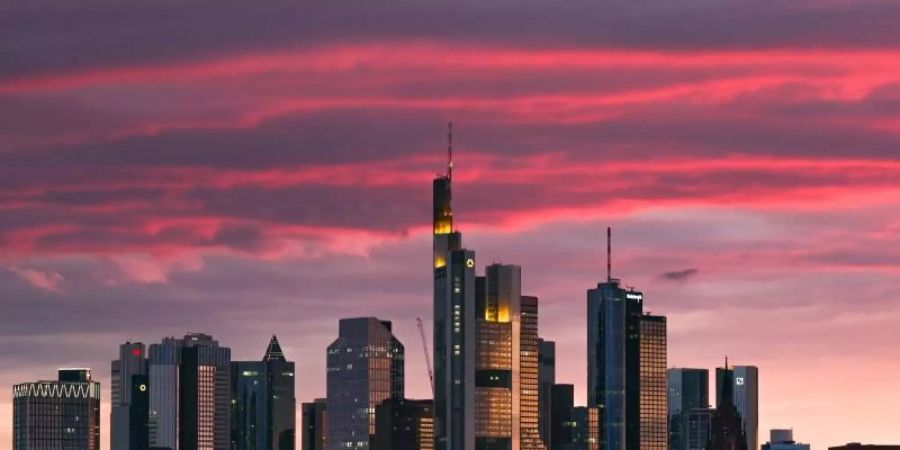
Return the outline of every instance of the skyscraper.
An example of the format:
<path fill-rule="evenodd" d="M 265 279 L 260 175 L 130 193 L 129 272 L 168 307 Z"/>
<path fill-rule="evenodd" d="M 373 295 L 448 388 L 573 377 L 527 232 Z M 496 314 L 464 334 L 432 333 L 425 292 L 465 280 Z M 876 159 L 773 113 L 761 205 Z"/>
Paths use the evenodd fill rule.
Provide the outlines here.
<path fill-rule="evenodd" d="M 709 371 L 705 369 L 675 368 L 667 371 L 668 385 L 668 404 L 670 431 L 669 450 L 700 450 L 704 449 L 709 438 L 709 426 L 712 412 L 709 408 Z"/>
<path fill-rule="evenodd" d="M 549 449 L 551 421 L 550 421 L 552 406 L 551 398 L 553 387 L 556 383 L 555 378 L 555 342 L 541 339 L 539 343 L 538 357 L 539 363 L 539 419 L 541 439 Z"/>
<path fill-rule="evenodd" d="M 475 318 L 476 314 L 475 295 L 475 251 L 462 249 L 462 235 L 453 229 L 452 196 L 452 154 L 449 144 L 447 173 L 433 180 L 433 206 L 434 330 L 433 338 L 434 358 L 435 408 L 435 446 L 437 450 L 473 450 L 475 445 L 475 345 L 476 339 Z"/>
<path fill-rule="evenodd" d="M 669 435 L 668 431 L 667 382 L 666 374 L 667 366 L 667 330 L 665 317 L 646 314 L 641 317 L 640 326 L 640 450 L 667 450 Z"/>
<path fill-rule="evenodd" d="M 157 344 L 151 344 L 149 348 L 148 369 L 150 389 L 149 408 L 149 433 L 150 447 L 161 448 L 175 450 L 178 444 L 179 368 L 181 357 L 182 341 L 171 337 L 167 337 Z"/>
<path fill-rule="evenodd" d="M 588 339 L 588 406 L 603 409 L 601 440 L 600 447 L 604 450 L 640 450 L 641 398 L 640 394 L 641 324 L 643 313 L 643 295 L 635 290 L 622 288 L 619 280 L 611 277 L 610 263 L 607 269 L 607 281 L 587 291 L 588 315 L 587 321 Z"/>
<path fill-rule="evenodd" d="M 451 201 L 452 160 L 448 153 L 447 175 L 438 176 L 433 182 L 434 202 L 434 340 L 436 449 L 444 450 L 543 450 L 539 422 L 538 299 L 521 295 L 521 269 L 516 265 L 493 264 L 486 267 L 484 276 L 476 276 L 475 252 L 461 247 L 461 234 L 453 229 Z"/>
<path fill-rule="evenodd" d="M 110 432 L 111 448 L 125 450 L 146 450 L 149 446 L 148 424 L 149 426 L 148 406 L 145 402 L 149 383 L 147 376 L 148 365 L 144 344 L 127 342 L 119 346 L 119 358 L 111 363 L 111 402 Z M 134 402 L 132 397 L 135 392 L 139 396 L 138 402 Z M 142 385 L 144 390 L 139 390 Z"/>
<path fill-rule="evenodd" d="M 232 393 L 232 432 L 233 450 L 293 450 L 295 446 L 295 424 L 296 406 L 294 392 L 294 363 L 286 360 L 276 336 L 272 336 L 261 361 L 239 361 L 231 363 Z"/>
<path fill-rule="evenodd" d="M 231 445 L 230 426 L 231 373 L 230 364 L 230 349 L 219 345 L 210 335 L 190 333 L 181 342 L 181 360 L 179 366 L 178 389 L 178 418 L 179 450 L 229 450 Z"/>
<path fill-rule="evenodd" d="M 315 399 L 314 402 L 302 403 L 302 450 L 327 450 L 327 399 Z"/>
<path fill-rule="evenodd" d="M 41 381 L 18 384 L 13 387 L 13 450 L 38 450 L 49 449 L 72 450 L 100 450 L 100 383 L 92 381 L 90 369 L 60 369 L 56 381 Z"/>
<path fill-rule="evenodd" d="M 404 346 L 392 335 L 390 322 L 370 317 L 364 318 L 341 319 L 339 323 L 339 337 L 327 348 L 327 380 L 328 450 L 367 450 L 375 433 L 375 407 L 390 398 L 404 398 Z"/>
<path fill-rule="evenodd" d="M 575 442 L 577 430 L 575 430 L 575 424 L 573 416 L 574 410 L 574 386 L 570 384 L 554 384 L 551 388 L 550 395 L 551 411 L 548 420 L 548 424 L 549 430 L 547 439 L 545 440 L 548 450 L 573 450 L 573 445 Z"/>
<path fill-rule="evenodd" d="M 742 419 L 743 427 L 747 437 L 747 447 L 752 450 L 759 449 L 758 442 L 758 433 L 759 409 L 758 402 L 759 372 L 756 366 L 734 366 L 731 389 L 733 393 L 733 402 Z M 721 372 L 717 369 L 717 405 L 721 400 L 724 383 L 721 377 Z"/>
<path fill-rule="evenodd" d="M 733 401 L 734 371 L 729 368 L 726 360 L 725 368 L 717 368 L 717 384 L 719 401 L 710 423 L 710 437 L 707 450 L 749 450 L 747 443 L 747 437 L 743 429 L 743 421 Z"/>
<path fill-rule="evenodd" d="M 374 450 L 434 450 L 434 436 L 433 421 L 434 413 L 432 400 L 417 400 L 393 398 L 385 401 L 376 407 L 376 428 Z"/>

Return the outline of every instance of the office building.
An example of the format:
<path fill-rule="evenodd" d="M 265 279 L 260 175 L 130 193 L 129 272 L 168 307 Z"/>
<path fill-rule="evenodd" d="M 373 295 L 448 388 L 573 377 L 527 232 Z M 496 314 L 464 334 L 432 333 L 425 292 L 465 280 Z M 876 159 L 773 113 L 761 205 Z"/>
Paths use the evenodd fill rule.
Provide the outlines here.
<path fill-rule="evenodd" d="M 316 399 L 312 402 L 302 404 L 302 450 L 327 450 L 327 399 Z"/>
<path fill-rule="evenodd" d="M 599 407 L 582 407 L 573 408 L 572 418 L 573 422 L 573 430 L 572 445 L 565 450 L 600 450 L 602 429 L 601 428 L 603 418 Z"/>
<path fill-rule="evenodd" d="M 754 366 L 740 366 L 733 366 L 733 373 L 731 389 L 733 394 L 733 402 L 742 419 L 743 428 L 747 436 L 747 445 L 749 449 L 758 449 L 758 434 L 759 408 L 758 404 L 759 374 L 758 368 Z M 723 385 L 720 374 L 717 370 L 717 405 L 720 399 Z"/>
<path fill-rule="evenodd" d="M 601 438 L 600 447 L 606 450 L 642 450 L 642 419 L 647 430 L 643 436 L 648 447 L 659 448 L 667 431 L 665 397 L 665 371 L 660 372 L 660 362 L 665 365 L 665 319 L 657 316 L 644 316 L 643 311 L 643 294 L 631 288 L 624 288 L 619 280 L 611 277 L 610 233 L 607 229 L 607 280 L 587 291 L 588 371 L 588 407 L 598 407 L 602 412 Z M 642 359 L 653 367 L 641 369 Z M 641 394 L 642 383 L 651 391 Z M 641 346 L 642 335 L 649 341 Z"/>
<path fill-rule="evenodd" d="M 18 384 L 13 387 L 13 450 L 40 450 L 49 449 L 72 450 L 100 450 L 100 384 L 92 380 L 91 371 L 87 369 L 59 369 L 57 381 L 41 381 Z"/>
<path fill-rule="evenodd" d="M 119 346 L 119 358 L 111 362 L 111 376 L 110 380 L 111 392 L 110 436 L 111 448 L 125 450 L 147 450 L 149 446 L 148 385 L 148 363 L 145 347 L 142 343 L 127 342 Z M 137 399 L 133 399 L 133 394 L 137 395 Z"/>
<path fill-rule="evenodd" d="M 375 436 L 375 408 L 385 400 L 392 398 L 402 399 L 404 392 L 404 346 L 392 335 L 390 322 L 369 317 L 345 319 L 339 321 L 339 337 L 327 348 L 327 391 L 328 433 L 327 443 L 329 450 L 365 450 L 370 448 L 370 440 Z"/>
<path fill-rule="evenodd" d="M 154 448 L 176 450 L 178 442 L 179 369 L 182 341 L 172 337 L 163 338 L 162 343 L 150 344 L 148 358 L 148 372 L 150 388 L 149 403 L 149 433 L 150 447 Z"/>
<path fill-rule="evenodd" d="M 434 320 L 433 340 L 434 364 L 436 450 L 473 450 L 475 441 L 475 344 L 476 340 L 475 319 L 476 314 L 475 295 L 475 251 L 462 249 L 462 235 L 453 229 L 452 196 L 452 156 L 448 145 L 448 163 L 446 175 L 438 176 L 433 182 L 433 214 Z"/>
<path fill-rule="evenodd" d="M 295 446 L 295 424 L 296 406 L 294 392 L 294 363 L 286 360 L 276 336 L 272 336 L 261 361 L 239 361 L 231 363 L 232 396 L 231 405 L 232 411 L 231 432 L 234 450 L 293 450 Z"/>
<path fill-rule="evenodd" d="M 747 437 L 743 427 L 743 421 L 733 401 L 734 371 L 728 365 L 726 360 L 725 368 L 717 368 L 717 389 L 719 401 L 711 420 L 710 427 L 710 437 L 707 450 L 748 450 Z"/>
<path fill-rule="evenodd" d="M 453 229 L 451 198 L 452 160 L 448 153 L 447 175 L 437 176 L 433 183 L 434 344 L 435 419 L 436 449 L 441 450 L 544 450 L 540 427 L 540 385 L 538 315 L 538 299 L 521 295 L 521 269 L 515 265 L 493 264 L 485 268 L 485 276 L 476 276 L 475 252 L 462 248 L 462 235 Z"/>
<path fill-rule="evenodd" d="M 178 377 L 178 450 L 227 450 L 231 448 L 230 417 L 231 384 L 230 349 L 219 345 L 210 335 L 191 333 L 184 337 L 181 343 L 181 358 Z"/>
<path fill-rule="evenodd" d="M 668 388 L 669 437 L 669 449 L 674 450 L 704 450 L 709 437 L 709 429 L 712 411 L 709 407 L 709 371 L 704 369 L 676 368 L 667 370 Z"/>
<path fill-rule="evenodd" d="M 555 378 L 555 342 L 541 339 L 539 343 L 538 355 L 539 365 L 539 423 L 541 438 L 547 447 L 549 447 L 551 422 L 550 421 L 552 407 L 551 396 L 553 387 L 556 383 Z"/>
<path fill-rule="evenodd" d="M 796 442 L 793 437 L 793 429 L 774 429 L 770 431 L 770 441 L 762 445 L 762 450 L 810 450 L 810 445 Z"/>
<path fill-rule="evenodd" d="M 551 387 L 549 396 L 551 405 L 548 421 L 549 430 L 547 439 L 545 440 L 548 450 L 572 450 L 579 430 L 575 429 L 575 422 L 573 417 L 574 411 L 574 386 L 570 384 L 556 384 Z"/>
<path fill-rule="evenodd" d="M 640 326 L 640 450 L 667 450 L 669 437 L 668 428 L 667 383 L 667 330 L 665 317 L 646 314 L 641 317 Z"/>
<path fill-rule="evenodd" d="M 376 426 L 374 450 L 434 450 L 434 434 L 433 419 L 434 413 L 432 400 L 416 400 L 395 398 L 386 400 L 376 407 Z"/>

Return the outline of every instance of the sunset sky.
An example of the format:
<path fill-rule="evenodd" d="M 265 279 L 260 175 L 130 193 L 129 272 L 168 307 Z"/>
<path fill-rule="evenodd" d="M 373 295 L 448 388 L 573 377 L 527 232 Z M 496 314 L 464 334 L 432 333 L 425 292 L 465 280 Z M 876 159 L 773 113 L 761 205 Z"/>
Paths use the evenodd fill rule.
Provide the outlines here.
<path fill-rule="evenodd" d="M 900 444 L 900 412 L 900 133 L 900 1 L 746 1 L 719 0 L 427 2 L 87 2 L 2 1 L 0 12 L 0 449 L 11 444 L 11 385 L 55 376 L 56 367 L 91 366 L 104 385 L 103 448 L 108 449 L 108 366 L 125 339 L 150 343 L 189 331 L 211 333 L 240 360 L 260 359 L 273 332 L 298 368 L 297 403 L 325 394 L 325 347 L 335 338 L 341 317 L 372 316 L 390 320 L 406 348 L 407 397 L 430 397 L 415 317 L 431 325 L 431 180 L 445 164 L 446 122 L 455 122 L 454 210 L 466 246 L 477 251 L 480 266 L 497 261 L 522 265 L 524 292 L 540 297 L 540 334 L 558 343 L 558 381 L 574 383 L 580 404 L 586 398 L 586 290 L 605 277 L 605 226 L 613 226 L 614 275 L 645 293 L 645 309 L 669 317 L 669 366 L 715 368 L 725 360 L 760 367 L 760 442 L 767 441 L 769 428 L 795 428 L 795 438 L 820 450 L 851 441 Z"/>

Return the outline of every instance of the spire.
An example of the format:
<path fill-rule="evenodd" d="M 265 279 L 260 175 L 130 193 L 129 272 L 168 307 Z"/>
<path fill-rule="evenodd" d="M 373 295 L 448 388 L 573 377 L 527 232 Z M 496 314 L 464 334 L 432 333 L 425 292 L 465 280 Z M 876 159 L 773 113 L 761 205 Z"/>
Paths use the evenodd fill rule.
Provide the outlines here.
<path fill-rule="evenodd" d="M 607 229 L 607 281 L 610 282 L 612 281 L 611 272 L 611 227 L 608 226 Z"/>
<path fill-rule="evenodd" d="M 448 157 L 447 178 L 452 179 L 453 160 L 452 155 L 452 128 L 453 124 L 452 121 L 448 123 L 448 151 L 447 149 Z"/>
<path fill-rule="evenodd" d="M 265 354 L 262 361 L 271 361 L 275 360 L 284 362 L 285 358 L 280 345 L 276 336 L 273 335 L 269 343 Z"/>

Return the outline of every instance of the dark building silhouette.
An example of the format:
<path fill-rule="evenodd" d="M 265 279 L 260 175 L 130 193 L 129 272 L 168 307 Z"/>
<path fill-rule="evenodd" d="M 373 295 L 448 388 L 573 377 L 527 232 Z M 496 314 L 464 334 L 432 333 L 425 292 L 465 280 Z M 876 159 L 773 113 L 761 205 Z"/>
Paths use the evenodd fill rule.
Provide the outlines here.
<path fill-rule="evenodd" d="M 726 360 L 725 368 L 717 368 L 717 380 L 721 382 L 720 389 L 721 394 L 718 404 L 711 420 L 710 429 L 710 439 L 706 450 L 749 450 L 747 444 L 747 437 L 743 429 L 743 421 L 733 401 L 733 388 L 734 370 L 729 368 Z"/>
<path fill-rule="evenodd" d="M 709 439 L 709 428 L 712 412 L 709 408 L 709 371 L 705 369 L 675 368 L 667 371 L 668 385 L 668 394 L 669 434 L 669 450 L 704 450 Z"/>
<path fill-rule="evenodd" d="M 317 399 L 313 402 L 305 403 L 302 404 L 302 450 L 327 450 L 327 425 L 328 419 L 326 399 Z"/>
<path fill-rule="evenodd" d="M 261 361 L 240 361 L 231 363 L 232 395 L 232 441 L 234 450 L 293 450 L 295 446 L 296 403 L 294 394 L 295 376 L 294 363 L 286 360 L 276 336 L 272 336 Z"/>
<path fill-rule="evenodd" d="M 111 363 L 111 393 L 110 434 L 111 448 L 125 450 L 147 450 L 149 446 L 149 394 L 148 363 L 145 346 L 141 343 L 127 342 L 119 346 L 119 358 Z M 140 397 L 138 402 L 134 401 L 136 395 Z"/>
<path fill-rule="evenodd" d="M 733 401 L 742 419 L 744 432 L 747 436 L 747 445 L 750 450 L 759 449 L 758 428 L 758 403 L 759 373 L 758 368 L 754 366 L 737 365 L 732 367 L 733 374 L 731 386 Z M 717 373 L 717 405 L 720 401 L 724 384 Z"/>
<path fill-rule="evenodd" d="M 555 342 L 547 340 L 540 339 L 538 352 L 539 370 L 539 426 L 541 439 L 549 448 L 551 422 L 550 420 L 552 409 L 551 395 L 553 387 L 555 383 Z"/>
<path fill-rule="evenodd" d="M 573 426 L 573 437 L 571 446 L 566 450 L 600 450 L 602 430 L 602 416 L 600 407 L 575 407 L 572 414 Z"/>
<path fill-rule="evenodd" d="M 50 449 L 73 450 L 100 450 L 100 384 L 92 380 L 90 369 L 59 369 L 56 381 L 41 381 L 18 384 L 13 387 L 13 450 L 37 450 Z"/>
<path fill-rule="evenodd" d="M 388 399 L 376 407 L 376 428 L 374 444 L 374 450 L 432 450 L 434 446 L 434 433 L 433 420 L 434 412 L 432 400 Z"/>
<path fill-rule="evenodd" d="M 385 400 L 392 398 L 404 398 L 404 347 L 391 331 L 391 322 L 372 317 L 341 319 L 339 323 L 339 337 L 327 348 L 327 390 L 328 432 L 327 445 L 329 450 L 367 450 L 375 433 L 375 408 Z"/>
<path fill-rule="evenodd" d="M 551 405 L 548 422 L 549 430 L 546 442 L 548 450 L 570 450 L 575 441 L 576 434 L 575 423 L 573 418 L 574 410 L 574 386 L 570 384 L 556 384 L 551 387 L 549 396 Z"/>
<path fill-rule="evenodd" d="M 185 336 L 182 342 L 181 357 L 179 367 L 178 396 L 179 450 L 199 450 L 203 449 L 228 450 L 231 445 L 230 414 L 231 386 L 230 349 L 219 345 L 210 335 L 192 333 Z"/>

